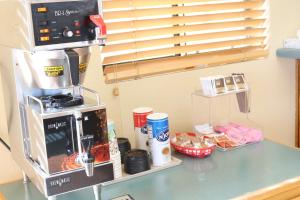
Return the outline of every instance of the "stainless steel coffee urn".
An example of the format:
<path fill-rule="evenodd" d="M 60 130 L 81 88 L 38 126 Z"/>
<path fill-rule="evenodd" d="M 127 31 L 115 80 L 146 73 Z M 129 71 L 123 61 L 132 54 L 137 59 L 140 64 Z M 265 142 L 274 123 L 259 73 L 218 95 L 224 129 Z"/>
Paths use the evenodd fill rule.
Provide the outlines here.
<path fill-rule="evenodd" d="M 95 45 L 103 45 L 105 41 L 106 28 L 101 15 L 102 11 L 101 0 L 5 0 L 0 2 L 0 23 L 2 27 L 0 33 L 0 68 L 8 131 L 6 135 L 2 135 L 2 139 L 10 145 L 12 156 L 23 172 L 25 181 L 29 178 L 48 199 L 55 199 L 57 195 L 88 187 L 93 186 L 96 200 L 98 197 L 98 184 L 113 179 L 113 168 L 109 155 L 106 109 L 96 92 L 82 86 L 91 53 L 90 46 Z"/>

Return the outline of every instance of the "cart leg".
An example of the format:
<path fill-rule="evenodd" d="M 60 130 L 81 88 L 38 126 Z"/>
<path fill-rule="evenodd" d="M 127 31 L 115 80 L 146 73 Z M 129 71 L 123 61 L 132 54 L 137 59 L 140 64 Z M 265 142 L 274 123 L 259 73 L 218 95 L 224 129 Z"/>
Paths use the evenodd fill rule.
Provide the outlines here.
<path fill-rule="evenodd" d="M 23 179 L 23 183 L 26 184 L 30 182 L 30 180 L 28 176 L 26 175 L 24 171 L 22 171 Z"/>
<path fill-rule="evenodd" d="M 57 198 L 57 196 L 52 196 L 48 197 L 48 200 L 56 200 Z"/>
<path fill-rule="evenodd" d="M 99 194 L 100 190 L 99 192 L 99 186 L 98 185 L 94 185 L 93 187 L 94 197 L 95 195 L 95 200 L 100 200 Z"/>

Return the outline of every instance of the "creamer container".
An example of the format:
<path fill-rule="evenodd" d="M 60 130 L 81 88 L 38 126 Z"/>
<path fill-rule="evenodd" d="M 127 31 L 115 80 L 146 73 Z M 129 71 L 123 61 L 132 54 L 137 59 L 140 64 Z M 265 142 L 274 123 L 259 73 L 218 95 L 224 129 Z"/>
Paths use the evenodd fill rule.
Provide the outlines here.
<path fill-rule="evenodd" d="M 148 142 L 147 126 L 147 115 L 153 113 L 153 109 L 149 107 L 140 107 L 133 110 L 134 126 L 136 142 L 136 146 L 138 149 L 142 149 L 147 151 L 151 150 L 149 148 Z"/>
<path fill-rule="evenodd" d="M 155 113 L 147 116 L 147 129 L 149 138 L 149 142 L 153 164 L 153 166 L 161 166 L 171 162 L 171 154 L 170 143 L 169 132 L 168 115 L 164 113 Z"/>

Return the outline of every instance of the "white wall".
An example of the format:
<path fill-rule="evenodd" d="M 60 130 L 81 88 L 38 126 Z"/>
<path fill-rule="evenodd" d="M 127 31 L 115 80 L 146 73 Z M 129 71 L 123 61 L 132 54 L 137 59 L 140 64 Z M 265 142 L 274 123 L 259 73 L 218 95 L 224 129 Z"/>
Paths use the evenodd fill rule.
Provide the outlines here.
<path fill-rule="evenodd" d="M 204 76 L 220 74 L 229 74 L 233 72 L 244 72 L 252 88 L 252 110 L 250 117 L 263 126 L 266 137 L 271 138 L 281 143 L 294 146 L 295 96 L 295 64 L 293 60 L 277 58 L 275 54 L 277 48 L 281 47 L 283 39 L 289 37 L 293 37 L 300 26 L 299 13 L 300 1 L 294 0 L 271 0 L 271 22 L 270 55 L 267 59 L 235 64 L 213 68 L 197 70 L 153 77 L 134 81 L 130 81 L 109 85 L 104 84 L 101 67 L 100 49 L 94 48 L 91 64 L 90 64 L 85 85 L 96 90 L 101 94 L 102 100 L 106 103 L 109 117 L 116 122 L 117 130 L 119 136 L 125 136 L 130 138 L 134 142 L 133 131 L 132 109 L 139 106 L 151 106 L 157 111 L 165 112 L 169 114 L 169 118 L 171 131 L 184 131 L 191 130 L 192 126 L 192 121 L 191 117 L 192 111 L 191 100 L 190 96 L 193 90 L 199 87 L 199 77 Z M 5 150 L 0 147 L 0 153 L 3 165 L 0 172 L 0 182 L 10 181 L 21 175 L 15 167 L 10 167 L 13 163 Z M 120 87 L 120 96 L 115 98 L 112 94 L 114 86 Z M 1 170 L 7 168 L 11 175 L 6 177 L 7 170 Z M 0 127 L 0 132 L 5 129 Z M 1 111 L 4 109 L 0 106 Z"/>

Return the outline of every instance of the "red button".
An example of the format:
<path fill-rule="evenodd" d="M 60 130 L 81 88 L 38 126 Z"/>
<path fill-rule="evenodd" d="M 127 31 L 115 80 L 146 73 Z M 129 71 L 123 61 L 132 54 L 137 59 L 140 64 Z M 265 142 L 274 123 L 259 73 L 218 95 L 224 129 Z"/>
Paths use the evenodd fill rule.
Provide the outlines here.
<path fill-rule="evenodd" d="M 79 25 L 80 27 L 80 22 L 76 21 L 75 20 L 74 25 L 78 27 Z"/>
<path fill-rule="evenodd" d="M 76 30 L 75 33 L 76 35 L 80 35 L 80 30 Z"/>

